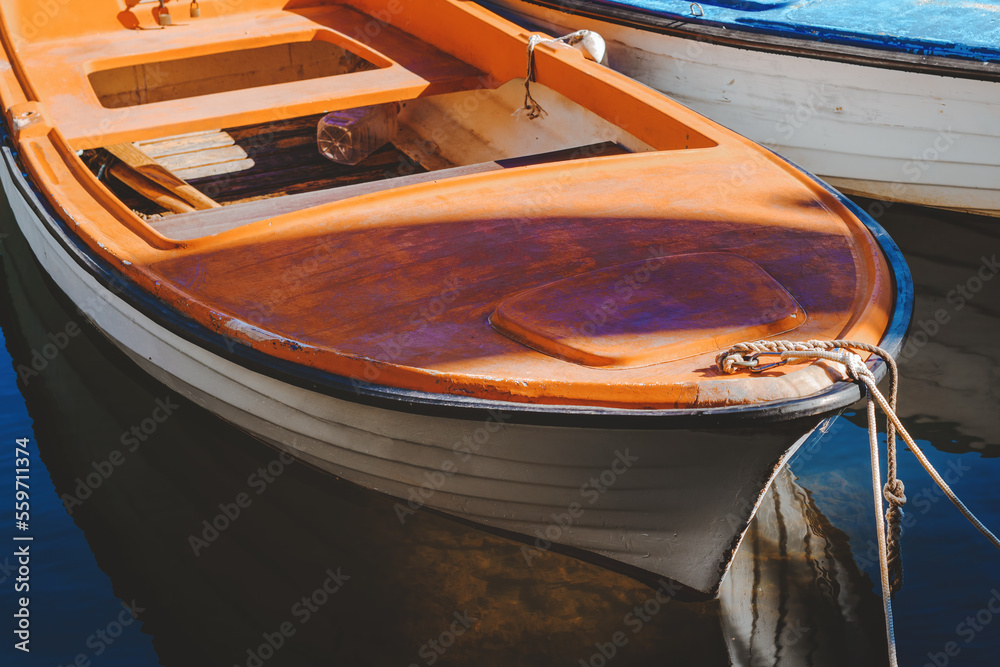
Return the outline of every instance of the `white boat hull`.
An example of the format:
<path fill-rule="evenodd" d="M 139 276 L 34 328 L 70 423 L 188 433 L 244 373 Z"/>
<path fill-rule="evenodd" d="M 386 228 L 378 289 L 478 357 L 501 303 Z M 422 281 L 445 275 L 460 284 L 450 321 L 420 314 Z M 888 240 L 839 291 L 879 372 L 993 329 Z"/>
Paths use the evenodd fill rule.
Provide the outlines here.
<path fill-rule="evenodd" d="M 848 194 L 1000 216 L 1000 82 L 951 77 L 833 61 L 704 42 L 556 11 L 519 0 L 499 0 L 494 3 L 557 35 L 580 29 L 596 30 L 607 40 L 609 66 L 660 91 L 713 120 L 768 147 Z M 750 173 L 733 175 L 737 179 L 753 179 Z"/>
<path fill-rule="evenodd" d="M 528 538 L 522 552 L 529 563 L 550 548 L 590 557 L 639 576 L 666 577 L 702 594 L 715 595 L 756 507 L 777 471 L 822 417 L 761 427 L 709 431 L 606 429 L 515 424 L 502 411 L 478 421 L 406 413 L 343 400 L 280 381 L 231 362 L 160 326 L 95 278 L 48 228 L 43 218 L 48 217 L 5 148 L 4 188 L 20 228 L 46 273 L 96 327 L 146 371 L 182 395 L 272 445 L 337 476 L 397 498 L 396 513 L 402 523 L 421 506 L 441 511 L 493 529 Z"/>

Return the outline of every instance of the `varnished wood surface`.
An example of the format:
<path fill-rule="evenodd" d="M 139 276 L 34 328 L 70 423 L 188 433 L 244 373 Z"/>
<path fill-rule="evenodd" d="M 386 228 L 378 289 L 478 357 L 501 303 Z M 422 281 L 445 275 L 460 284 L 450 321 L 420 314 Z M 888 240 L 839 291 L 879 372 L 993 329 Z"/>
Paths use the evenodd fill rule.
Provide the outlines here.
<path fill-rule="evenodd" d="M 136 194 L 137 198 L 143 200 L 144 204 L 159 206 L 173 213 L 185 213 L 195 211 L 194 207 L 177 194 L 167 189 L 134 170 L 124 163 L 116 163 L 108 167 L 106 173 L 113 177 L 112 185 L 125 186 Z"/>
<path fill-rule="evenodd" d="M 648 407 L 688 404 L 705 399 L 727 381 L 719 400 L 738 402 L 772 392 L 815 390 L 817 376 L 788 381 L 783 371 L 754 379 L 720 380 L 713 352 L 635 368 L 609 370 L 571 362 L 533 350 L 492 329 L 487 319 L 499 303 L 522 292 L 589 271 L 654 258 L 710 251 L 736 253 L 755 262 L 795 298 L 805 313 L 805 322 L 795 330 L 796 339 L 835 338 L 859 329 L 871 336 L 884 325 L 888 310 L 857 323 L 856 319 L 873 298 L 884 308 L 886 295 L 878 295 L 886 271 L 870 248 L 860 249 L 849 224 L 795 180 L 778 178 L 726 192 L 728 202 L 712 196 L 692 197 L 704 182 L 717 182 L 728 173 L 727 165 L 695 160 L 643 171 L 638 165 L 657 156 L 630 155 L 581 161 L 563 173 L 547 165 L 480 174 L 463 189 L 429 184 L 318 208 L 275 235 L 255 225 L 219 235 L 211 248 L 181 253 L 149 267 L 213 310 L 253 325 L 260 345 L 273 348 L 300 347 L 294 356 L 321 364 L 322 350 L 337 351 L 340 372 L 362 379 L 428 387 L 443 391 L 543 402 L 559 400 Z M 656 317 L 615 323 L 616 335 L 632 333 L 637 347 L 645 336 L 673 327 L 677 338 L 690 344 L 715 334 L 658 312 Z M 711 273 L 726 267 L 701 266 L 667 285 L 635 275 L 637 288 L 688 290 L 702 282 L 717 282 Z M 539 215 L 532 205 L 557 188 L 560 198 Z M 562 303 L 541 301 L 537 310 L 560 309 Z M 746 297 L 771 304 L 765 293 Z M 602 317 L 596 314 L 579 322 L 581 327 Z M 737 324 L 754 330 L 753 317 Z M 644 293 L 652 308 L 658 298 Z"/>

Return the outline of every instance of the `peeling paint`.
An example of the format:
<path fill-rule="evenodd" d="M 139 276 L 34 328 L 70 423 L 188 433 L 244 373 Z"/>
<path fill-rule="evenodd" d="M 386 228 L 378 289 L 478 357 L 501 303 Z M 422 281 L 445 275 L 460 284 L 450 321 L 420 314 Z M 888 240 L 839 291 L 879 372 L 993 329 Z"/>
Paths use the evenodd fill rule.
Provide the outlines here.
<path fill-rule="evenodd" d="M 231 319 L 224 325 L 228 329 L 238 333 L 252 340 L 259 342 L 280 340 L 278 336 L 238 319 Z"/>

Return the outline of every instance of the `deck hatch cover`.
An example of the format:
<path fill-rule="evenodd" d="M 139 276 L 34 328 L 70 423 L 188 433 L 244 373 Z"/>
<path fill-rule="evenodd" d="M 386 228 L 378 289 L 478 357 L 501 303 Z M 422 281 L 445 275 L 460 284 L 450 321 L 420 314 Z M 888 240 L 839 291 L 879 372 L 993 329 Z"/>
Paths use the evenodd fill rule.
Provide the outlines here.
<path fill-rule="evenodd" d="M 587 272 L 524 291 L 502 301 L 490 315 L 490 324 L 499 332 L 535 350 L 581 365 L 606 368 L 633 368 L 668 362 L 728 347 L 737 342 L 761 339 L 790 331 L 804 324 L 807 316 L 792 295 L 754 261 L 733 253 L 712 252 L 655 257 Z"/>

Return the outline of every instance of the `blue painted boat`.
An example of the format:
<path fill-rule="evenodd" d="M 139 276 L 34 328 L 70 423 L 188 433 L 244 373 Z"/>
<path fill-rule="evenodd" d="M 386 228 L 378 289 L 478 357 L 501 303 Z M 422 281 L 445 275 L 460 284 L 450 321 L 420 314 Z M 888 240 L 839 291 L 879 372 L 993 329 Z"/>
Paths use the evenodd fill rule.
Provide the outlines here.
<path fill-rule="evenodd" d="M 765 0 L 494 0 L 490 6 L 534 29 L 560 34 L 582 28 L 597 31 L 607 40 L 609 65 L 667 94 L 720 123 L 770 147 L 850 194 L 1000 216 L 1000 0 L 954 2 L 946 0 L 804 0 L 797 2 Z M 870 212 L 878 214 L 883 203 L 874 203 Z"/>
<path fill-rule="evenodd" d="M 798 2 L 758 0 L 719 0 L 696 2 L 685 0 L 590 0 L 597 13 L 604 7 L 610 16 L 614 9 L 726 29 L 814 42 L 821 51 L 824 44 L 876 49 L 925 57 L 955 58 L 983 63 L 1000 63 L 1000 2 L 989 0 L 982 2 L 960 2 L 917 0 L 805 0 Z"/>

